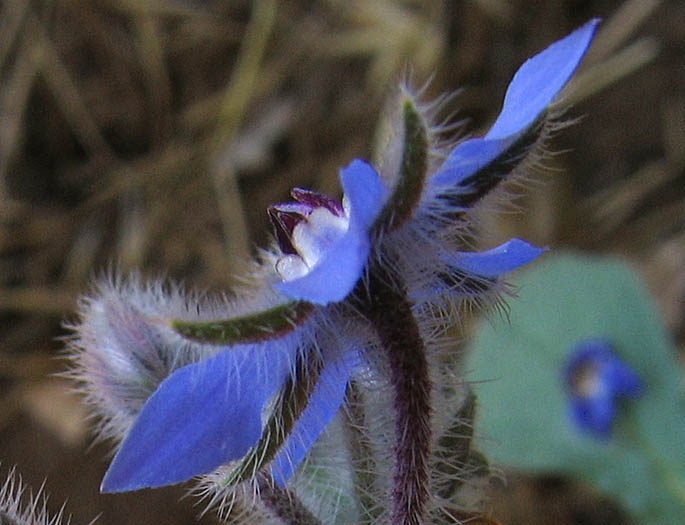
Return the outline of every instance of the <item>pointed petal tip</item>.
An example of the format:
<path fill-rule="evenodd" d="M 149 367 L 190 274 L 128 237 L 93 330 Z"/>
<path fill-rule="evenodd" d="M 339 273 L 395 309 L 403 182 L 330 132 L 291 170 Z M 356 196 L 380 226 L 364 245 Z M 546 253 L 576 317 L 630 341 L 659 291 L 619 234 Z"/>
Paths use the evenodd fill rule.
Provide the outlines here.
<path fill-rule="evenodd" d="M 518 268 L 532 261 L 546 251 L 548 247 L 539 247 L 519 238 L 513 238 L 489 250 L 478 252 L 459 252 L 455 255 L 450 255 L 450 261 L 455 267 L 473 274 L 485 277 L 494 278 Z"/>
<path fill-rule="evenodd" d="M 261 413 L 265 402 L 283 382 L 289 373 L 295 348 L 280 353 L 265 347 L 247 346 L 243 348 L 233 347 L 203 361 L 180 368 L 164 380 L 144 405 L 133 426 L 119 448 L 103 480 L 101 488 L 102 492 L 121 492 L 181 483 L 194 476 L 210 472 L 224 463 L 242 457 L 261 436 Z"/>
<path fill-rule="evenodd" d="M 122 492 L 126 489 L 121 489 L 114 484 L 110 482 L 108 478 L 106 473 L 102 481 L 99 489 L 100 493 L 104 494 Z"/>
<path fill-rule="evenodd" d="M 591 42 L 600 19 L 594 18 L 582 26 L 529 59 L 518 69 L 508 87 L 501 112 L 492 126 L 485 136 L 468 139 L 461 142 L 453 149 L 442 165 L 430 179 L 430 183 L 438 186 L 453 187 L 494 161 L 516 142 L 517 137 L 534 123 L 543 113 L 568 81 L 580 63 Z"/>
<path fill-rule="evenodd" d="M 502 110 L 492 127 L 484 137 L 491 139 L 504 138 L 520 132 L 532 124 L 547 107 L 566 84 L 582 60 L 591 42 L 600 19 L 594 18 L 565 37 L 553 43 L 541 52 L 527 60 L 516 72 L 507 90 Z"/>
<path fill-rule="evenodd" d="M 386 189 L 378 173 L 370 163 L 360 159 L 353 159 L 348 165 L 340 169 L 340 179 L 344 194 L 349 203 L 350 209 L 350 222 L 363 229 L 368 229 L 374 221 L 382 209 L 385 201 Z"/>
<path fill-rule="evenodd" d="M 112 473 L 111 464 L 104 476 L 100 486 L 100 493 L 107 494 L 112 494 L 138 490 L 149 487 L 143 484 L 140 486 L 130 483 L 125 483 L 120 479 L 115 479 Z"/>

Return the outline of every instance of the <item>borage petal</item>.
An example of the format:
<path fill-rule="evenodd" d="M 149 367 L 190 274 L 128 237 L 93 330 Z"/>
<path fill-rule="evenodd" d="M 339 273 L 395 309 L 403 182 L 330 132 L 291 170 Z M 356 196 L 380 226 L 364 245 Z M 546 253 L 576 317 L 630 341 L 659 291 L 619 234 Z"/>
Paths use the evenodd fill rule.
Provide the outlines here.
<path fill-rule="evenodd" d="M 615 400 L 609 395 L 604 395 L 591 398 L 574 397 L 570 402 L 572 417 L 578 427 L 591 433 L 597 437 L 602 438 L 609 438 L 615 415 Z"/>
<path fill-rule="evenodd" d="M 375 169 L 368 162 L 358 159 L 354 159 L 345 167 L 340 170 L 340 179 L 344 194 L 349 204 L 350 226 L 354 225 L 360 228 L 369 229 L 384 206 L 387 195 L 387 191 Z"/>
<path fill-rule="evenodd" d="M 491 163 L 506 150 L 514 142 L 513 138 L 502 140 L 488 140 L 481 138 L 473 138 L 460 143 L 451 153 L 431 179 L 431 184 L 442 186 L 453 186 L 460 183 L 469 176 L 477 172 Z"/>
<path fill-rule="evenodd" d="M 357 360 L 350 356 L 342 356 L 336 359 L 327 359 L 316 386 L 309 399 L 307 407 L 299 418 L 284 445 L 274 459 L 272 466 L 272 474 L 275 481 L 283 486 L 297 468 L 309 449 L 330 422 L 340 407 L 345 396 L 346 387 Z"/>
<path fill-rule="evenodd" d="M 478 252 L 458 252 L 445 258 L 451 266 L 475 275 L 494 278 L 511 271 L 533 260 L 547 249 L 535 246 L 519 238 L 514 238 L 489 250 Z"/>
<path fill-rule="evenodd" d="M 594 19 L 564 38 L 525 62 L 516 73 L 507 91 L 502 109 L 496 121 L 486 135 L 482 138 L 469 139 L 459 144 L 449 155 L 430 182 L 440 186 L 450 186 L 458 184 L 471 175 L 484 168 L 506 153 L 517 141 L 523 132 L 533 126 L 566 83 L 582 59 L 600 20 Z"/>
<path fill-rule="evenodd" d="M 302 277 L 290 281 L 278 283 L 275 285 L 281 292 L 290 297 L 323 305 L 344 299 L 352 290 L 360 277 L 370 251 L 370 244 L 366 231 L 351 228 L 325 253 L 314 267 Z"/>
<path fill-rule="evenodd" d="M 641 379 L 633 369 L 621 361 L 615 356 L 612 361 L 605 363 L 600 372 L 602 381 L 611 387 L 612 391 L 617 395 L 623 395 L 632 398 L 636 398 L 642 393 L 643 387 L 643 383 Z"/>
<path fill-rule="evenodd" d="M 507 90 L 501 112 L 485 138 L 492 139 L 507 137 L 519 132 L 532 124 L 547 107 L 567 82 L 582 59 L 591 41 L 600 19 L 593 19 L 560 40 L 552 44 L 543 51 L 527 60 L 516 72 Z"/>
<path fill-rule="evenodd" d="M 315 266 L 302 277 L 276 285 L 282 293 L 290 297 L 323 305 L 344 299 L 352 290 L 360 278 L 370 251 L 370 242 L 368 229 L 382 208 L 385 195 L 385 189 L 376 171 L 366 162 L 356 159 L 346 167 L 341 169 L 340 178 L 348 205 L 349 223 L 348 229 L 321 257 Z"/>
<path fill-rule="evenodd" d="M 166 485 L 185 481 L 193 476 L 209 472 L 224 463 L 242 457 L 258 440 L 262 431 L 261 414 L 264 403 L 287 378 L 295 358 L 294 350 L 289 352 L 267 345 L 235 347 L 221 352 L 213 357 L 177 370 L 163 382 L 147 401 L 105 475 L 101 488 L 102 492 L 114 492 Z"/>

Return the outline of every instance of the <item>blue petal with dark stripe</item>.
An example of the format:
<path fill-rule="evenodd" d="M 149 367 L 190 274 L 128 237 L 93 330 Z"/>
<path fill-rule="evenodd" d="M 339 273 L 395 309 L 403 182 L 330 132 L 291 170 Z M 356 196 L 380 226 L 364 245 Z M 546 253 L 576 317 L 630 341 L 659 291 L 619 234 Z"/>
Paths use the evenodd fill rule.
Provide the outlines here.
<path fill-rule="evenodd" d="M 348 381 L 356 363 L 356 357 L 348 355 L 340 356 L 336 359 L 327 359 L 307 406 L 296 423 L 290 435 L 272 463 L 272 474 L 276 482 L 283 486 L 288 479 L 295 471 L 309 449 L 315 442 L 340 408 L 344 398 Z"/>
<path fill-rule="evenodd" d="M 295 351 L 287 351 L 282 347 L 277 349 L 263 345 L 235 347 L 222 351 L 214 357 L 180 368 L 163 381 L 147 401 L 108 469 L 101 486 L 102 492 L 117 492 L 179 483 L 197 475 L 206 473 L 231 460 L 241 458 L 260 438 L 262 431 L 261 414 L 265 401 L 284 383 L 291 369 Z"/>
<path fill-rule="evenodd" d="M 505 96 L 503 107 L 494 124 L 484 137 L 467 140 L 459 144 L 450 154 L 431 180 L 431 184 L 450 186 L 458 184 L 466 178 L 489 164 L 505 152 L 510 145 L 544 113 L 555 97 L 568 81 L 582 59 L 592 39 L 599 20 L 593 19 L 564 38 L 556 42 L 537 55 L 527 60 L 515 74 Z"/>

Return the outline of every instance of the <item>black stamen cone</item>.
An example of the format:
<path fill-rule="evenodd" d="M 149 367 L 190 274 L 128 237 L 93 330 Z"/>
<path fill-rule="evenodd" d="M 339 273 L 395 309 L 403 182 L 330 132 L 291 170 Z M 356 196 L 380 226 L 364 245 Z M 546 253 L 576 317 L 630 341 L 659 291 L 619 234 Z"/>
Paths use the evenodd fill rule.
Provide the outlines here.
<path fill-rule="evenodd" d="M 291 237 L 295 227 L 300 221 L 305 220 L 303 216 L 294 212 L 281 210 L 275 205 L 271 205 L 267 210 L 280 248 L 283 253 L 296 255 L 298 253 L 291 241 Z"/>

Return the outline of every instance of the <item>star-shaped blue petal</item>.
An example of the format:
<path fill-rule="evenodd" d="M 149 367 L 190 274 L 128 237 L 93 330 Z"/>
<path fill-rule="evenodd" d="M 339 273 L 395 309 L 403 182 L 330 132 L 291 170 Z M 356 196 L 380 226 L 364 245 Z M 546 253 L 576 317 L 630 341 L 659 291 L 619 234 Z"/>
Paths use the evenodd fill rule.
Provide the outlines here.
<path fill-rule="evenodd" d="M 310 448 L 337 412 L 344 399 L 347 385 L 353 371 L 358 364 L 356 356 L 349 354 L 341 354 L 327 359 L 316 386 L 308 401 L 308 405 L 297 421 L 293 430 L 284 445 L 274 459 L 272 466 L 272 475 L 276 482 L 283 485 L 294 472 Z"/>
<path fill-rule="evenodd" d="M 508 88 L 500 114 L 491 128 L 484 137 L 466 140 L 458 145 L 450 154 L 430 182 L 439 186 L 453 186 L 462 183 L 466 178 L 492 162 L 517 140 L 519 135 L 527 129 L 542 115 L 559 92 L 565 85 L 583 57 L 590 43 L 599 20 L 593 19 L 564 38 L 556 42 L 537 55 L 526 61 L 518 70 Z"/>
<path fill-rule="evenodd" d="M 298 353 L 303 346 L 301 332 L 285 342 L 279 330 L 262 330 L 265 340 L 248 345 L 245 338 L 230 348 L 221 347 L 214 356 L 174 371 L 147 400 L 113 460 L 102 484 L 102 491 L 115 492 L 178 483 L 244 457 L 263 438 L 265 406 L 290 378 L 297 382 L 295 363 L 308 356 Z M 388 189 L 374 168 L 358 158 L 339 172 L 345 199 L 342 204 L 331 198 L 303 188 L 293 190 L 294 203 L 274 205 L 270 210 L 280 250 L 274 269 L 281 281 L 273 284 L 279 292 L 289 297 L 288 308 L 304 304 L 315 319 L 325 319 L 325 310 L 312 307 L 345 300 L 362 277 L 371 251 L 377 248 L 380 257 L 386 244 L 372 245 L 382 227 Z M 486 136 L 463 141 L 450 154 L 434 174 L 424 179 L 427 163 L 415 163 L 423 168 L 420 186 L 407 185 L 415 196 L 428 189 L 456 208 L 470 205 L 501 179 L 480 177 L 494 167 L 511 173 L 517 146 L 538 140 L 542 118 L 581 61 L 599 21 L 593 20 L 526 62 L 515 75 L 507 91 L 500 114 Z M 307 404 L 298 406 L 297 420 L 288 419 L 289 433 L 273 456 L 261 456 L 276 482 L 283 486 L 343 403 L 347 385 L 359 363 L 357 353 L 339 349 L 348 345 L 346 332 L 329 348 L 317 347 L 317 383 L 308 383 Z M 615 397 L 639 395 L 641 381 L 630 368 L 598 343 L 583 345 L 568 362 L 567 380 L 571 393 L 571 408 L 578 425 L 598 435 L 608 435 L 615 412 Z M 458 284 L 471 277 L 488 285 L 499 276 L 531 261 L 544 250 L 519 239 L 513 239 L 483 252 L 451 252 L 437 242 L 425 261 L 426 275 L 441 273 L 440 284 L 424 278 L 426 288 L 441 288 L 433 294 L 464 293 Z M 319 329 L 313 322 L 306 336 L 318 343 Z M 291 317 L 286 318 L 288 328 L 299 328 Z M 450 201 L 452 195 L 478 198 Z M 276 410 L 269 424 L 281 420 Z M 422 215 L 407 213 L 407 222 Z M 416 229 L 428 236 L 434 229 Z M 390 229 L 383 238 L 393 240 Z M 336 319 L 327 323 L 338 329 Z M 215 343 L 229 343 L 225 338 Z"/>
<path fill-rule="evenodd" d="M 102 492 L 127 491 L 182 482 L 193 476 L 209 472 L 229 461 L 243 457 L 262 435 L 261 413 L 265 402 L 287 378 L 295 358 L 293 351 L 263 345 L 235 347 L 222 351 L 213 357 L 177 370 L 164 381 L 147 401 L 108 469 L 101 487 Z"/>

